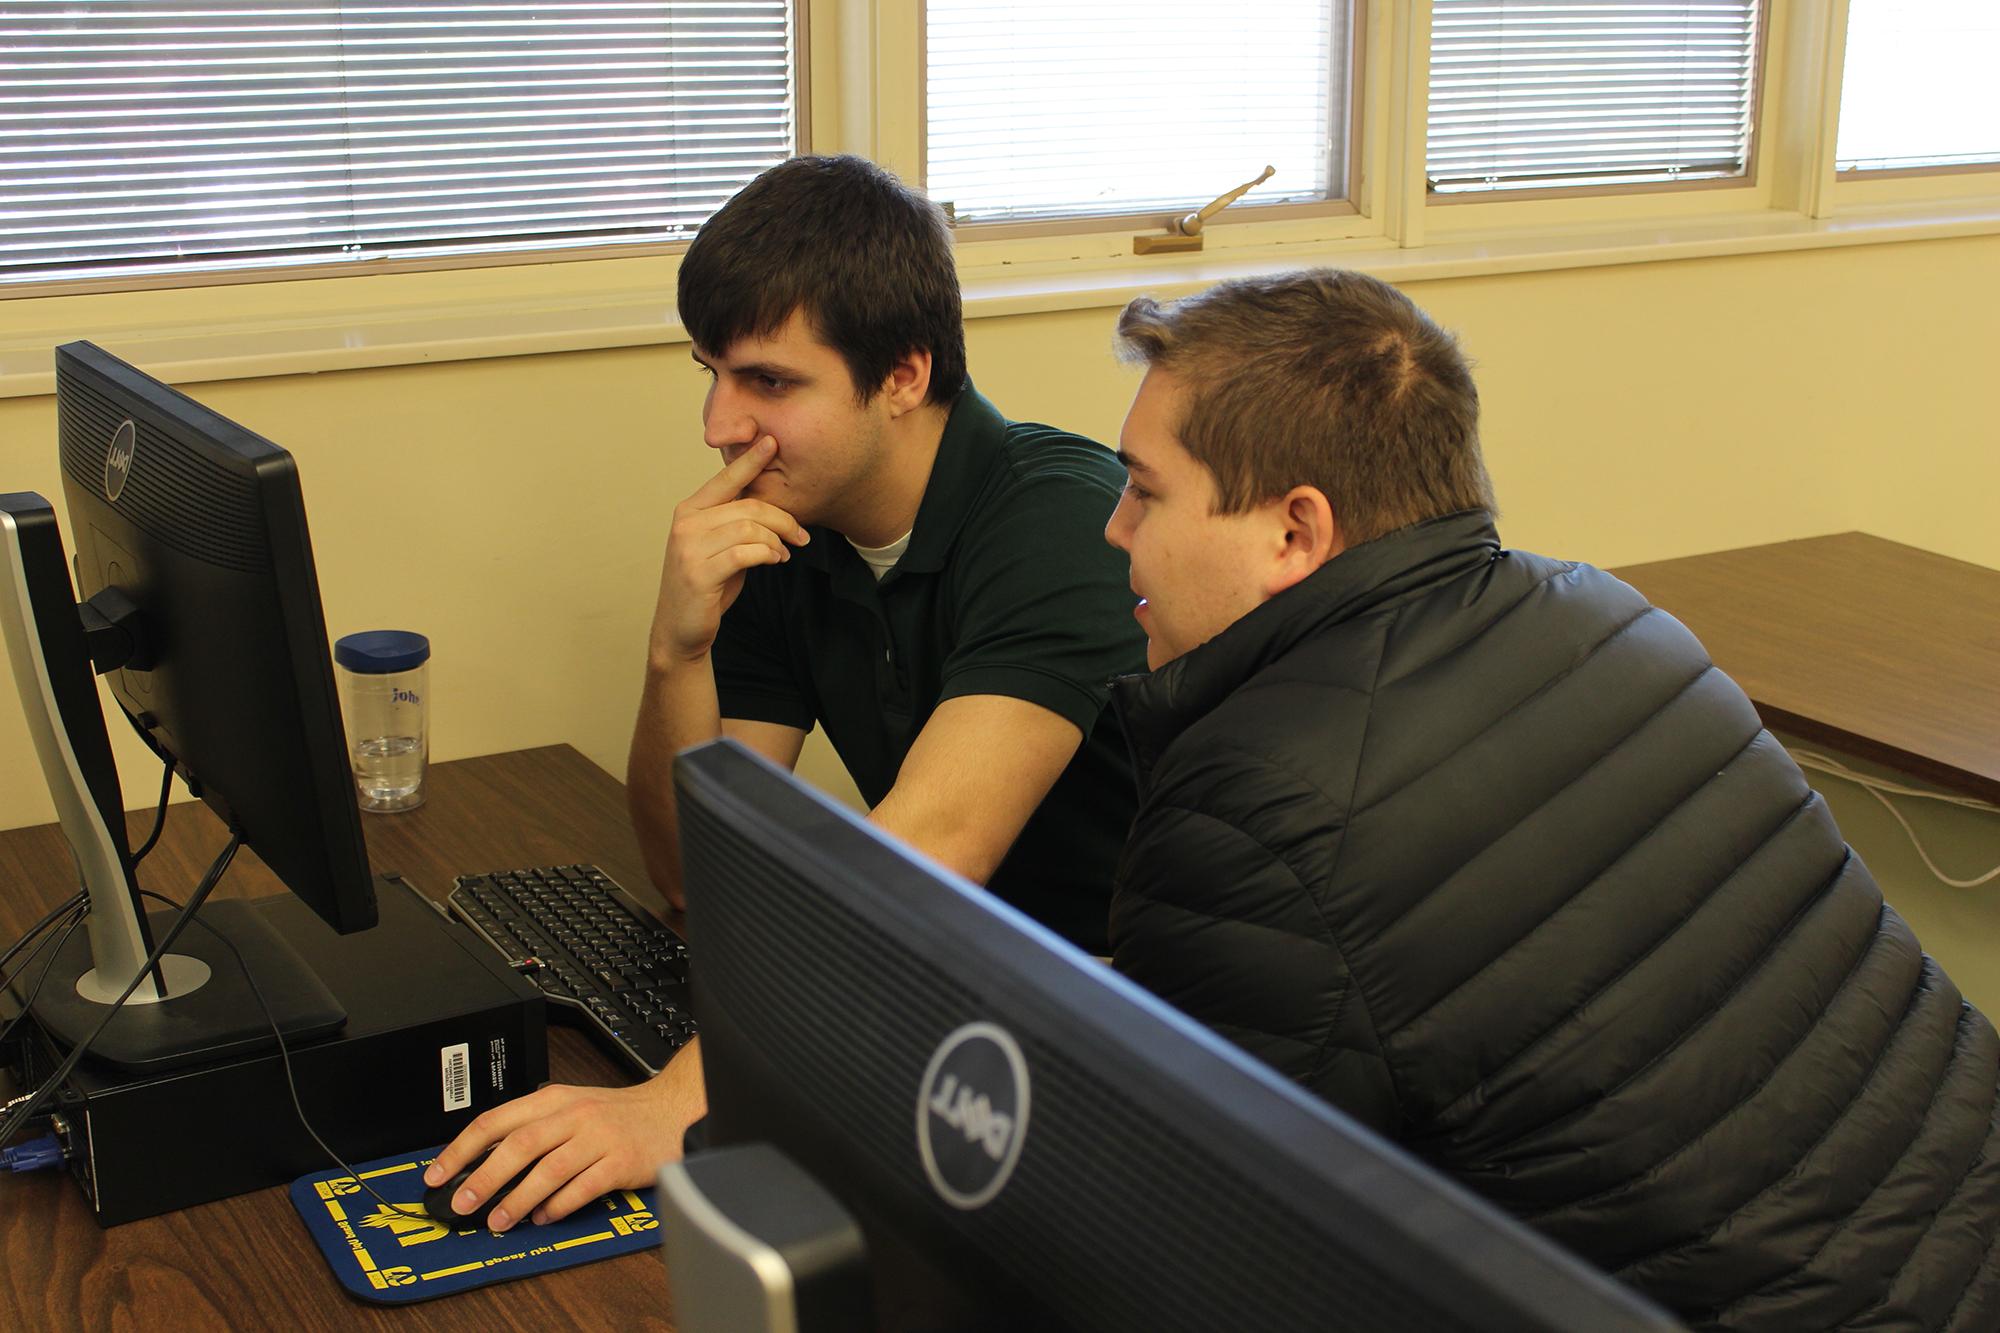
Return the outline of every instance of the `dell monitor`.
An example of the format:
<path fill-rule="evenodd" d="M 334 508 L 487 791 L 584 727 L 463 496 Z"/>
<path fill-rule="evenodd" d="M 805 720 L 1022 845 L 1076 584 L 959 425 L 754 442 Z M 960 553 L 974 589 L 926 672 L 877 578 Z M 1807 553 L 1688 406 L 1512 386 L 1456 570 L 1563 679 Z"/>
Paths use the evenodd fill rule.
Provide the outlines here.
<path fill-rule="evenodd" d="M 693 985 L 709 1104 L 707 1142 L 723 1153 L 773 1147 L 858 1221 L 874 1293 L 865 1326 L 937 1328 L 1589 1330 L 1593 1333 L 1678 1327 L 1639 1298 L 976 887 L 922 859 L 786 773 L 726 739 L 684 752 L 676 763 Z M 746 1253 L 742 1226 L 701 1201 L 669 1225 L 669 1256 L 687 1230 L 713 1223 L 717 1253 Z M 763 1197 L 752 1208 L 792 1231 L 815 1204 L 790 1209 Z M 705 1160 L 701 1153 L 670 1173 L 663 1195 L 677 1197 Z M 678 1294 L 718 1276 L 697 1265 L 670 1275 Z M 766 1292 L 731 1308 L 764 1308 Z"/>
<path fill-rule="evenodd" d="M 42 985 L 33 1011 L 41 1027 L 69 1046 L 93 1032 L 154 948 L 157 926 L 139 900 L 119 785 L 92 672 L 110 675 L 110 695 L 149 747 L 330 927 L 346 934 L 375 924 L 375 901 L 335 689 L 300 485 L 289 454 L 94 346 L 80 341 L 56 349 L 60 462 L 75 553 L 75 589 L 51 506 L 32 492 L 0 496 L 0 620 L 40 761 L 90 900 L 87 937 L 73 938 Z M 257 1048 L 272 1041 L 268 1022 L 226 946 L 199 929 L 186 932 L 90 1047 L 93 1056 L 123 1069 L 158 1070 Z M 207 907 L 201 921 L 226 935 L 257 976 L 288 1037 L 335 1032 L 345 1015 L 286 943 L 239 903 Z"/>

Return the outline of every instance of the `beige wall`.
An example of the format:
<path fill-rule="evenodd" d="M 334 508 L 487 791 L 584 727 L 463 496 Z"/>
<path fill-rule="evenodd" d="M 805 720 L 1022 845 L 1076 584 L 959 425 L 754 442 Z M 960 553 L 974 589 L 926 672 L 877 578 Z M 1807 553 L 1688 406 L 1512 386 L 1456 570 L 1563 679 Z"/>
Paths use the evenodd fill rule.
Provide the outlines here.
<path fill-rule="evenodd" d="M 1988 512 L 2000 487 L 2000 441 L 1989 399 L 2000 297 L 2000 236 L 1450 280 L 1410 285 L 1411 294 L 1460 335 L 1480 368 L 1488 450 L 1510 543 L 1611 565 L 1858 527 L 2000 569 L 2000 532 Z M 621 774 L 669 508 L 713 468 L 697 429 L 702 382 L 680 346 L 588 352 L 202 384 L 196 396 L 296 453 L 304 479 L 330 633 L 403 625 L 433 637 L 434 754 L 441 759 L 564 740 Z M 1113 439 L 1134 379 L 1109 353 L 1110 309 L 973 321 L 969 334 L 976 381 L 1006 410 Z M 51 399 L 0 399 L 0 487 L 58 494 Z M 0 662 L 0 828 L 53 817 Z M 130 805 L 142 805 L 155 786 L 135 741 L 115 730 Z M 840 789 L 837 765 L 815 748 L 807 773 Z"/>

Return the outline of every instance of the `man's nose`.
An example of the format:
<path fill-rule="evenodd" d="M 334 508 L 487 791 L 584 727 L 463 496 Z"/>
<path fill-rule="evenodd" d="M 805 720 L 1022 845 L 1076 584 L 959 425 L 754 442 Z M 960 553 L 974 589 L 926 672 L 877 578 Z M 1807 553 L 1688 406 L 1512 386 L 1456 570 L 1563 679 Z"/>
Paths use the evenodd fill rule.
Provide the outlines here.
<path fill-rule="evenodd" d="M 703 409 L 704 439 L 708 447 L 718 449 L 747 446 L 759 436 L 755 415 L 746 410 L 738 396 L 728 391 L 727 386 L 719 382 L 711 388 Z"/>
<path fill-rule="evenodd" d="M 1135 505 L 1129 494 L 1121 494 L 1116 506 L 1106 525 L 1104 536 L 1107 543 L 1120 550 L 1127 550 L 1132 526 L 1131 513 Z"/>

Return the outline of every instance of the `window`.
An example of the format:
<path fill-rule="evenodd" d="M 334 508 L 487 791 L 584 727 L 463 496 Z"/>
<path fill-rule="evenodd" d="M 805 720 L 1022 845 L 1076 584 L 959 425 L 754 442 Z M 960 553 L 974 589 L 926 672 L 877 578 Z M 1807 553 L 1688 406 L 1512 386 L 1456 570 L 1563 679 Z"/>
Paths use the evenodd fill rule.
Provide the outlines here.
<path fill-rule="evenodd" d="M 1274 166 L 1276 174 L 1237 207 L 1345 198 L 1350 117 L 1350 6 L 1343 0 L 1264 0 L 1241 6 L 1198 0 L 1157 0 L 1139 7 L 1126 0 L 928 0 L 926 12 L 926 180 L 929 193 L 964 223 L 1158 212 L 1196 207 Z"/>
<path fill-rule="evenodd" d="M 1990 0 L 1850 0 L 1835 166 L 1840 171 L 1922 168 L 2000 162 L 2000 104 L 1991 82 L 1996 62 L 2000 62 L 2000 12 Z"/>
<path fill-rule="evenodd" d="M 257 3 L 171 5 L 155 0 L 0 0 L 0 283 L 571 247 L 682 239 L 747 180 L 793 151 L 793 31 L 786 1 L 444 4 L 433 0 L 261 0 Z"/>
<path fill-rule="evenodd" d="M 1575 0 L 1435 0 L 1432 21 L 1427 172 L 1429 191 L 1438 196 L 1555 187 L 1612 187 L 1744 176 L 1749 166 L 1759 19 L 1758 0 L 1588 2 Z"/>

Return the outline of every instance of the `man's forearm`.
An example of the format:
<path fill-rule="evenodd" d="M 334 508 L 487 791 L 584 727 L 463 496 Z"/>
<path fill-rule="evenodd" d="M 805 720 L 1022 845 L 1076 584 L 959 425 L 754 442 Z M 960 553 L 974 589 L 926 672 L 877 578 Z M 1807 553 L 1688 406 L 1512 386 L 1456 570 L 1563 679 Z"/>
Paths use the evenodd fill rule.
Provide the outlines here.
<path fill-rule="evenodd" d="M 650 877 L 663 896 L 676 908 L 684 907 L 672 772 L 672 758 L 680 750 L 721 735 L 718 698 L 711 664 L 706 655 L 697 662 L 676 664 L 667 669 L 649 665 L 628 761 L 627 790 L 633 822 Z"/>

